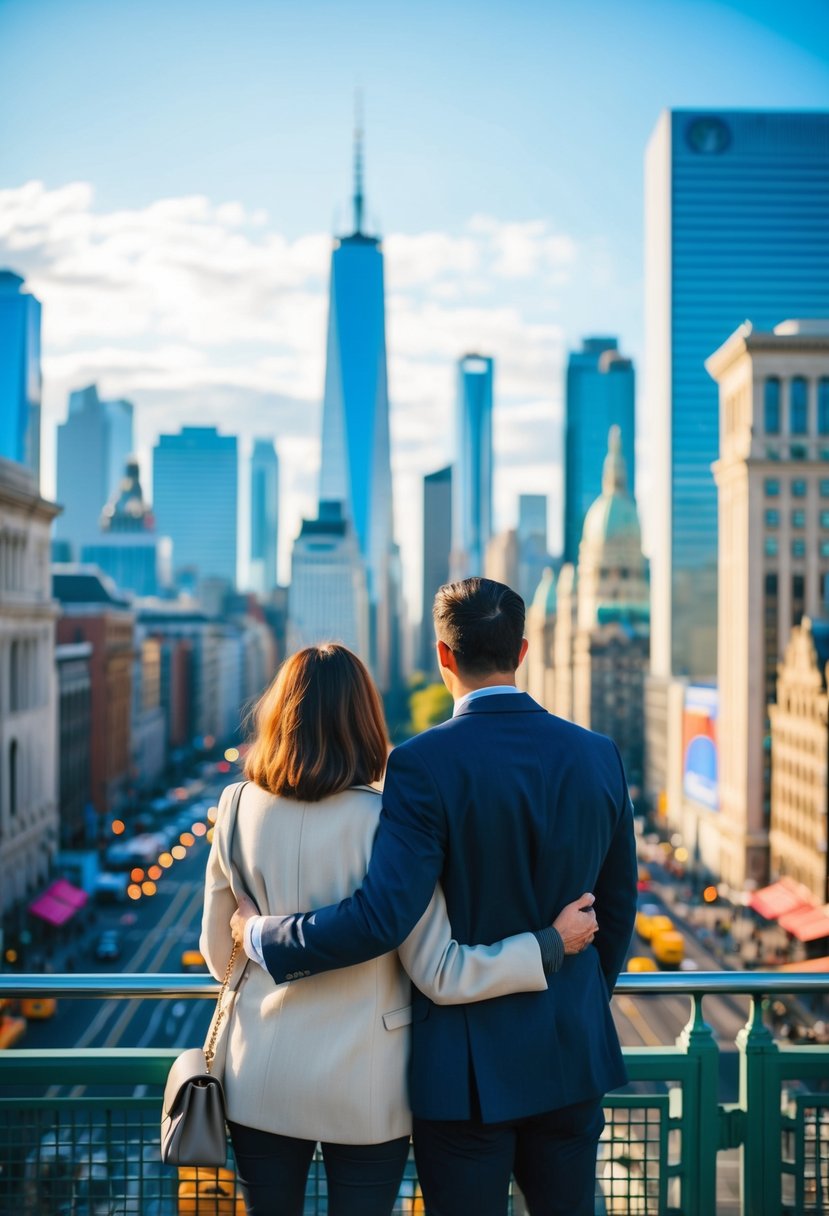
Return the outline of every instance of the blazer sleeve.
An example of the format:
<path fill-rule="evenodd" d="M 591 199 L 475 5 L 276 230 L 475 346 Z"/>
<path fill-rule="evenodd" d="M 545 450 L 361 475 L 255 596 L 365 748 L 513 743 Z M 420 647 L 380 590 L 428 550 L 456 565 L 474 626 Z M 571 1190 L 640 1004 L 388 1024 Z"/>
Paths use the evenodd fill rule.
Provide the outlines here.
<path fill-rule="evenodd" d="M 594 908 L 600 929 L 594 943 L 599 954 L 602 969 L 611 994 L 622 968 L 632 935 L 636 915 L 638 870 L 633 823 L 633 810 L 621 757 L 615 744 L 610 741 L 615 754 L 616 786 L 618 790 L 616 827 L 594 888 L 595 900 Z"/>
<path fill-rule="evenodd" d="M 438 788 L 414 745 L 404 744 L 390 754 L 383 794 L 383 806 L 366 877 L 357 892 L 339 903 L 311 912 L 264 918 L 261 942 L 265 964 L 276 983 L 359 963 L 396 949 L 407 937 L 427 907 L 443 867 L 446 836 L 445 813 Z"/>
<path fill-rule="evenodd" d="M 234 787 L 227 787 L 221 795 L 205 876 L 205 895 L 199 948 L 213 977 L 219 980 L 223 978 L 234 943 L 230 928 L 230 920 L 237 907 L 236 900 L 231 890 L 224 855 L 226 847 L 225 835 L 227 815 Z"/>
<path fill-rule="evenodd" d="M 540 946 L 534 934 L 529 932 L 512 936 L 490 946 L 462 945 L 453 939 L 443 890 L 438 884 L 426 911 L 398 950 L 402 964 L 417 988 L 439 1006 L 485 1000 L 520 991 L 546 991 L 548 985 L 542 962 Z"/>

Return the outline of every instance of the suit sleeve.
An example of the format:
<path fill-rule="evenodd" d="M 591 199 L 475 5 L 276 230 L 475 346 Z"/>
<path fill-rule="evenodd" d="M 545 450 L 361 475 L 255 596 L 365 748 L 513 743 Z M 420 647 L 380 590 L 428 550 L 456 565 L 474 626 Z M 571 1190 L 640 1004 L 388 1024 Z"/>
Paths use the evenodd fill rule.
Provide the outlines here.
<path fill-rule="evenodd" d="M 398 950 L 401 962 L 417 988 L 438 1005 L 458 1004 L 488 999 L 521 991 L 546 991 L 548 983 L 544 970 L 539 944 L 534 934 L 529 932 L 507 938 L 490 946 L 461 945 L 453 937 L 442 887 L 438 885 L 426 911 Z"/>
<path fill-rule="evenodd" d="M 360 888 L 344 901 L 312 912 L 264 918 L 261 942 L 266 966 L 277 983 L 363 962 L 397 948 L 408 935 L 428 905 L 443 867 L 446 836 L 445 813 L 435 781 L 412 745 L 404 745 L 391 753 L 386 776 L 382 809 L 367 874 Z"/>
<path fill-rule="evenodd" d="M 615 755 L 615 764 L 618 775 L 616 784 L 619 791 L 617 800 L 618 816 L 614 833 L 595 886 L 595 908 L 599 929 L 594 944 L 599 953 L 602 969 L 611 993 L 622 969 L 633 931 L 637 902 L 637 885 L 638 871 L 633 824 L 633 808 L 629 794 L 621 757 L 615 744 L 611 744 Z"/>

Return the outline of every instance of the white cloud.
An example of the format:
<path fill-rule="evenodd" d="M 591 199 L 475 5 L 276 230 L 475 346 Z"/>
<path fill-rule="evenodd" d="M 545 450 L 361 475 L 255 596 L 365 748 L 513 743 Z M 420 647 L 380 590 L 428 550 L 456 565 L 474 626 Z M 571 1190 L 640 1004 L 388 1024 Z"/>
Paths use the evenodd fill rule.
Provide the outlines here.
<path fill-rule="evenodd" d="M 324 365 L 330 235 L 312 232 L 291 241 L 274 227 L 266 211 L 197 195 L 159 200 L 141 209 L 97 210 L 92 185 L 80 181 L 55 189 L 34 182 L 0 192 L 0 262 L 20 272 L 43 303 L 45 489 L 53 490 L 54 425 L 63 418 L 69 390 L 97 380 L 104 395 L 125 395 L 136 401 L 137 444 L 146 462 L 158 432 L 204 421 L 240 435 L 243 452 L 254 435 L 274 434 L 282 455 L 285 552 L 301 516 L 315 504 Z M 560 494 L 557 470 L 564 332 L 561 321 L 565 286 L 576 276 L 593 285 L 613 284 L 613 265 L 603 245 L 582 246 L 545 219 L 511 223 L 478 214 L 459 232 L 394 233 L 384 240 L 388 294 L 387 321 L 398 527 L 411 603 L 419 608 L 419 509 L 421 477 L 451 459 L 456 358 L 470 349 L 492 354 L 496 361 L 496 482 L 498 527 L 510 523 L 515 513 L 511 499 L 532 477 L 534 488 Z"/>

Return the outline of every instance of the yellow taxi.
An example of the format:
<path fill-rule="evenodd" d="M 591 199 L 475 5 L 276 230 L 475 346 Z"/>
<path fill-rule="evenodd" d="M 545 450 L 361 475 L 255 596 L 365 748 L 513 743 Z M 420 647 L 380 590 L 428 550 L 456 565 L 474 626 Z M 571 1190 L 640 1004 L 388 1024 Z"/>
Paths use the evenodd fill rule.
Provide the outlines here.
<path fill-rule="evenodd" d="M 0 1049 L 12 1047 L 24 1035 L 26 1028 L 26 1022 L 24 1018 L 0 1014 Z"/>
<path fill-rule="evenodd" d="M 685 955 L 685 941 L 682 933 L 673 928 L 656 933 L 651 937 L 651 946 L 657 962 L 663 967 L 671 969 L 680 967 Z"/>
<path fill-rule="evenodd" d="M 656 962 L 651 958 L 647 956 L 633 956 L 627 960 L 626 971 L 633 973 L 656 972 L 658 969 Z"/>
<path fill-rule="evenodd" d="M 180 963 L 183 970 L 193 970 L 207 967 L 202 953 L 197 949 L 189 949 L 182 952 Z"/>
<path fill-rule="evenodd" d="M 52 998 L 25 998 L 20 1001 L 20 1012 L 27 1020 L 45 1020 L 54 1016 L 57 1008 L 57 1001 Z"/>

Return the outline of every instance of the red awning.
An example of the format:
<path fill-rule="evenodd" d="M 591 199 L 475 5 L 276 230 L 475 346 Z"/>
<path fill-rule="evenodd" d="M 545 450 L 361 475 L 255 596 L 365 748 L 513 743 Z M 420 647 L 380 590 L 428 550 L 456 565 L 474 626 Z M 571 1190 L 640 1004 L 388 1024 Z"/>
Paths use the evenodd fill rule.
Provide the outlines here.
<path fill-rule="evenodd" d="M 829 917 L 824 907 L 805 907 L 793 911 L 779 918 L 779 923 L 781 927 L 802 942 L 814 941 L 824 937 L 829 937 Z"/>
<path fill-rule="evenodd" d="M 88 897 L 86 893 L 63 879 L 58 879 L 29 906 L 29 911 L 48 923 L 57 926 L 64 924 L 81 908 L 86 904 Z"/>
<path fill-rule="evenodd" d="M 802 908 L 812 910 L 816 907 L 814 898 L 808 888 L 788 877 L 784 877 L 774 883 L 753 893 L 748 904 L 763 917 L 771 921 Z"/>

